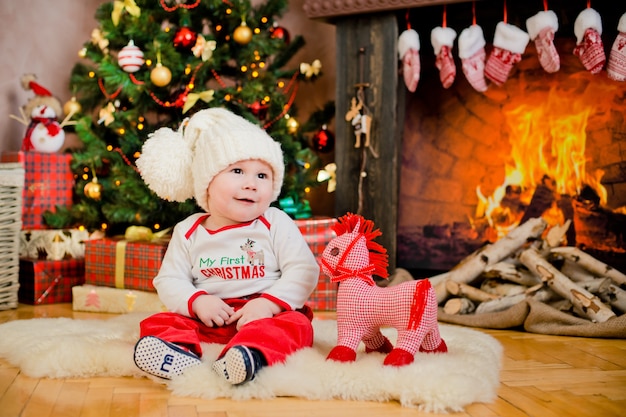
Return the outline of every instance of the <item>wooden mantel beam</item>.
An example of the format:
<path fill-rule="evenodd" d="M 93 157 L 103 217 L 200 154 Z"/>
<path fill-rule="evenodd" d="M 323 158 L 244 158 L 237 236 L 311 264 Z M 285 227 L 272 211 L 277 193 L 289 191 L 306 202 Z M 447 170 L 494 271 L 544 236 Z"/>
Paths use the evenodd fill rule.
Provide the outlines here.
<path fill-rule="evenodd" d="M 370 0 L 366 1 L 350 0 L 333 1 L 325 0 L 306 0 L 303 6 L 304 13 L 311 19 L 317 19 L 331 21 L 335 18 L 345 16 L 363 14 L 386 12 L 405 9 L 445 4 L 462 3 L 467 2 L 472 0 Z"/>

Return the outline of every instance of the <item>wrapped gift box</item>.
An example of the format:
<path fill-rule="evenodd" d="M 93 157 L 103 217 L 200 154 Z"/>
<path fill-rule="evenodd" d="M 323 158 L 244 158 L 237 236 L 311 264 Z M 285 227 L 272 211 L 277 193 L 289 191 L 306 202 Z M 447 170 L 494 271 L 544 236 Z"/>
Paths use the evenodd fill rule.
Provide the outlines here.
<path fill-rule="evenodd" d="M 50 260 L 38 260 L 20 259 L 19 264 L 19 281 L 18 298 L 20 302 L 24 303 L 37 305 L 41 304 L 64 303 L 72 301 L 72 287 L 76 285 L 80 285 L 84 283 L 84 279 L 85 265 L 83 259 L 70 259 L 54 261 Z"/>
<path fill-rule="evenodd" d="M 34 230 L 21 230 L 19 244 L 19 255 L 23 258 L 37 259 L 56 260 L 71 258 L 84 258 L 85 246 L 85 242 L 90 239 L 92 235 L 86 230 L 82 229 L 36 229 Z"/>
<path fill-rule="evenodd" d="M 87 285 L 80 285 L 72 288 L 72 298 L 73 310 L 78 311 L 117 313 L 144 312 L 155 312 L 166 311 L 166 309 L 160 300 L 157 294 L 152 292 Z"/>
<path fill-rule="evenodd" d="M 101 239 L 90 240 L 85 243 L 85 283 L 90 285 L 148 291 L 155 291 L 152 281 L 159 271 L 169 240 L 164 239 L 148 242 L 132 242 L 119 238 L 105 238 Z"/>
<path fill-rule="evenodd" d="M 73 198 L 74 177 L 70 167 L 71 154 L 29 152 L 4 152 L 0 158 L 0 162 L 18 162 L 22 164 L 25 172 L 24 187 L 22 193 L 22 228 L 27 229 L 46 229 L 43 219 L 43 213 L 49 210 L 54 211 L 56 206 L 68 206 L 72 204 Z"/>
<path fill-rule="evenodd" d="M 335 218 L 315 218 L 304 220 L 294 220 L 319 263 L 319 260 L 328 243 L 336 236 L 332 228 L 337 221 Z M 307 304 L 314 310 L 323 311 L 336 310 L 336 296 L 338 285 L 337 283 L 331 283 L 329 278 L 321 272 L 318 283 L 316 288 L 311 295 Z"/>

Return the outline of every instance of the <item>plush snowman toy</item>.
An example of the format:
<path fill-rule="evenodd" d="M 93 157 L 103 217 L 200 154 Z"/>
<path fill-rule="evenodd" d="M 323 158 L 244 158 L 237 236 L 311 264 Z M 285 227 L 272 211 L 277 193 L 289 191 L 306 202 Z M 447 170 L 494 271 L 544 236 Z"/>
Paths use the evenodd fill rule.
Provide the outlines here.
<path fill-rule="evenodd" d="M 59 151 L 63 146 L 65 139 L 65 133 L 62 125 L 58 120 L 59 115 L 61 115 L 62 109 L 59 100 L 52 96 L 50 92 L 34 81 L 36 80 L 33 74 L 27 74 L 22 79 L 22 86 L 27 90 L 32 90 L 36 95 L 31 99 L 20 110 L 22 114 L 22 118 L 13 117 L 27 126 L 21 149 L 23 151 L 34 151 L 48 153 L 53 153 Z"/>

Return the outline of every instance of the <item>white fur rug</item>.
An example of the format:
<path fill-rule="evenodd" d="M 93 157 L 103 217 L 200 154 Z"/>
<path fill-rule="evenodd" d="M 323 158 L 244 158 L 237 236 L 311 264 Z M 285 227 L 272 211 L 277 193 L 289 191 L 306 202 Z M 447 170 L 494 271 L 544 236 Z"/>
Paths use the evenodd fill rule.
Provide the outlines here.
<path fill-rule="evenodd" d="M 313 400 L 341 399 L 371 401 L 397 401 L 404 406 L 431 412 L 455 412 L 474 402 L 492 402 L 495 398 L 498 387 L 502 353 L 502 346 L 493 337 L 471 329 L 441 324 L 441 333 L 449 348 L 448 354 L 417 354 L 415 362 L 408 366 L 398 368 L 382 366 L 383 354 L 359 352 L 356 363 L 340 363 L 324 360 L 336 341 L 336 321 L 315 319 L 313 323 L 315 331 L 315 342 L 312 348 L 302 350 L 289 357 L 286 363 L 264 368 L 251 383 L 235 387 L 221 380 L 211 369 L 211 365 L 221 349 L 220 345 L 206 343 L 202 366 L 191 368 L 184 374 L 168 382 L 155 378 L 159 383 L 167 383 L 173 394 L 207 399 L 226 398 L 241 400 L 254 398 L 267 399 L 280 396 L 297 397 Z M 138 323 L 147 313 L 132 313 L 105 320 L 78 320 L 63 318 L 46 318 L 12 321 L 0 325 L 0 356 L 29 376 L 50 378 L 109 376 L 146 376 L 133 365 L 133 349 L 138 336 Z M 396 329 L 385 329 L 385 334 L 394 342 Z"/>

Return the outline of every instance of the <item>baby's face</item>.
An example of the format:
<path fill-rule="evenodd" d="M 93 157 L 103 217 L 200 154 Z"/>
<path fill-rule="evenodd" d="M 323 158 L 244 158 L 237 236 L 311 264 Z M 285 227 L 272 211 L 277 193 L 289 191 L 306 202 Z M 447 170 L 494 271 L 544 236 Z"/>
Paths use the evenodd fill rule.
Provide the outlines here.
<path fill-rule="evenodd" d="M 210 216 L 210 225 L 212 229 L 250 221 L 260 216 L 269 208 L 273 195 L 273 172 L 269 164 L 260 160 L 253 159 L 238 162 L 230 165 L 214 177 L 208 187 L 208 204 Z"/>

